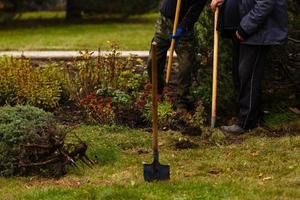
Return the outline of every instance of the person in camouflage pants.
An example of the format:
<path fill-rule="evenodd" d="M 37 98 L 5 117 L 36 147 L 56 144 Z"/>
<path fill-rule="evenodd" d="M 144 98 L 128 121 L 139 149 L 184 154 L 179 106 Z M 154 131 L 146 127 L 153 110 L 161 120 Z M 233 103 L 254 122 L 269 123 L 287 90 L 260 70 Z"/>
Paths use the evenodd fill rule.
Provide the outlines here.
<path fill-rule="evenodd" d="M 156 30 L 152 41 L 157 43 L 158 78 L 158 93 L 162 94 L 165 83 L 165 69 L 168 50 L 170 46 L 172 38 L 176 39 L 175 51 L 177 54 L 179 64 L 177 78 L 177 99 L 176 106 L 178 112 L 187 111 L 191 106 L 191 99 L 189 93 L 189 89 L 191 85 L 191 76 L 193 67 L 195 64 L 195 48 L 194 25 L 198 18 L 207 0 L 182 0 L 181 11 L 179 19 L 179 24 L 176 35 L 172 35 L 173 23 L 175 16 L 176 6 L 177 0 L 163 0 L 161 5 L 160 12 L 161 14 L 156 23 Z M 152 61 L 149 55 L 148 62 L 148 72 L 151 80 L 151 71 Z"/>

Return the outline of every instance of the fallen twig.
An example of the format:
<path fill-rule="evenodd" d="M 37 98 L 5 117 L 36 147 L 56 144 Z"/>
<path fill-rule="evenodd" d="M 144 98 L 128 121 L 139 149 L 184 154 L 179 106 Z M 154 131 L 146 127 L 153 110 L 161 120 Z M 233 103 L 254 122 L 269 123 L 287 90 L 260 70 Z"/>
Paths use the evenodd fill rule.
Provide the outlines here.
<path fill-rule="evenodd" d="M 288 40 L 293 42 L 296 43 L 300 44 L 300 40 L 295 39 L 290 37 L 288 37 Z"/>

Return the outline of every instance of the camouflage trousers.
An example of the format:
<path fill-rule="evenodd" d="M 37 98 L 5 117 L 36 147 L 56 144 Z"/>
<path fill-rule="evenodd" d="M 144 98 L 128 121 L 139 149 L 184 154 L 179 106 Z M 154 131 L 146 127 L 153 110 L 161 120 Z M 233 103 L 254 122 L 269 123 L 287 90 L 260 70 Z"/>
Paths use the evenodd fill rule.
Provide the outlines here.
<path fill-rule="evenodd" d="M 195 64 L 195 54 L 194 43 L 195 45 L 194 30 L 186 32 L 176 41 L 175 50 L 179 64 L 178 71 L 176 75 L 177 87 L 177 101 L 176 103 L 177 107 L 189 107 L 192 101 L 189 90 L 191 85 L 192 73 L 193 68 Z M 170 33 L 172 33 L 173 25 L 173 21 L 161 15 L 158 19 L 156 23 L 156 29 L 153 40 L 157 43 L 157 50 L 158 72 L 158 92 L 161 94 L 165 85 L 165 73 L 167 54 L 169 48 L 171 44 Z M 152 63 L 151 56 L 149 56 L 148 61 L 148 73 L 151 81 L 151 69 Z"/>

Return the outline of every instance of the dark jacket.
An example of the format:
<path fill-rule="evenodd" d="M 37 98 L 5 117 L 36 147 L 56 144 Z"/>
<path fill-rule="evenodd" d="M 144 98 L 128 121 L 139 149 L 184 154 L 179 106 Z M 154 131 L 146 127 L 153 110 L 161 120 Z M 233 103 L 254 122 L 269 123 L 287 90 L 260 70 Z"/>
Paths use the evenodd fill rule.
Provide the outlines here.
<path fill-rule="evenodd" d="M 285 0 L 239 0 L 239 5 L 241 20 L 240 25 L 238 30 L 245 39 L 245 44 L 264 45 L 269 45 L 282 44 L 286 41 L 288 32 L 288 24 L 287 1 Z"/>
<path fill-rule="evenodd" d="M 218 26 L 217 28 L 218 30 L 221 34 L 221 36 L 232 39 L 233 38 L 235 37 L 235 33 L 238 28 L 240 24 L 241 19 L 239 9 L 239 4 L 238 0 L 224 0 L 221 6 L 218 21 Z"/>
<path fill-rule="evenodd" d="M 182 0 L 182 2 L 179 20 L 179 25 L 183 28 L 187 30 L 192 30 L 196 21 L 198 20 L 199 16 L 205 5 L 207 1 L 208 0 Z M 162 15 L 170 19 L 174 20 L 175 16 L 177 1 L 178 0 L 163 0 L 161 3 L 160 11 Z"/>

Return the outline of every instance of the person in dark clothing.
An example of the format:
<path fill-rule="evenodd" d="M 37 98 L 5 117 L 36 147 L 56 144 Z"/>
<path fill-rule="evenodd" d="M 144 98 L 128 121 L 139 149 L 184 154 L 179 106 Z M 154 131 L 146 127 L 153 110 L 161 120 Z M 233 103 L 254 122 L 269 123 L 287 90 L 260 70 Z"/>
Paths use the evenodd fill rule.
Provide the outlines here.
<path fill-rule="evenodd" d="M 194 34 L 194 25 L 205 5 L 206 0 L 182 0 L 179 22 L 176 34 L 172 35 L 173 26 L 176 10 L 177 0 L 162 0 L 160 8 L 160 16 L 157 21 L 155 33 L 153 39 L 157 44 L 158 75 L 158 92 L 162 94 L 165 83 L 164 72 L 166 63 L 167 53 L 171 43 L 172 38 L 176 38 L 175 50 L 177 54 L 179 63 L 177 78 L 178 87 L 177 88 L 177 98 L 176 107 L 179 112 L 185 112 L 189 108 L 191 101 L 189 94 L 189 88 L 191 84 L 191 77 L 192 69 L 195 63 Z M 148 72 L 151 80 L 151 69 L 152 61 L 150 56 L 148 62 Z"/>
<path fill-rule="evenodd" d="M 253 128 L 257 127 L 262 117 L 263 112 L 262 107 L 262 83 L 264 68 L 266 64 L 266 58 L 271 45 L 280 45 L 286 42 L 288 31 L 288 23 L 287 4 L 286 0 L 245 0 L 241 1 L 233 0 L 225 0 L 223 5 L 223 0 L 213 0 L 210 7 L 214 10 L 217 6 L 221 6 L 221 19 L 227 19 L 226 22 L 235 21 L 230 19 L 232 12 L 238 12 L 239 19 L 239 23 L 230 25 L 225 27 L 235 27 L 232 35 L 233 47 L 233 77 L 234 85 L 238 95 L 239 101 L 239 119 L 238 123 L 230 126 L 223 126 L 220 128 L 224 131 L 234 133 L 242 133 Z M 225 24 L 223 24 L 219 28 L 222 34 L 222 27 L 224 31 Z M 226 7 L 237 8 L 232 10 L 226 10 Z M 237 3 L 237 7 L 232 5 Z"/>
<path fill-rule="evenodd" d="M 182 0 L 182 4 L 181 7 L 179 20 L 180 22 L 180 27 L 187 31 L 192 30 L 194 27 L 195 22 L 197 21 L 202 10 L 206 2 L 205 0 Z M 160 13 L 164 16 L 174 21 L 176 8 L 177 4 L 177 0 L 163 0 L 161 4 Z"/>

